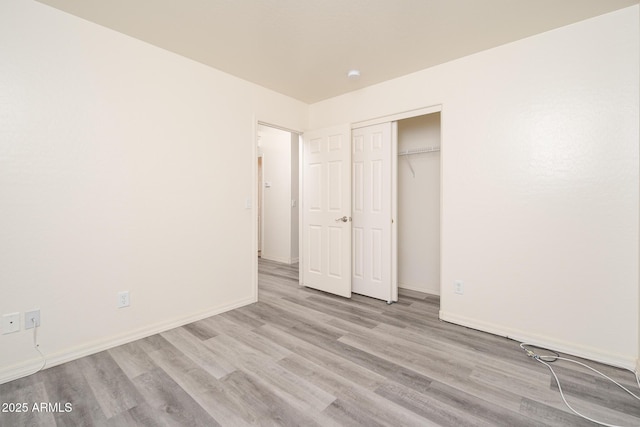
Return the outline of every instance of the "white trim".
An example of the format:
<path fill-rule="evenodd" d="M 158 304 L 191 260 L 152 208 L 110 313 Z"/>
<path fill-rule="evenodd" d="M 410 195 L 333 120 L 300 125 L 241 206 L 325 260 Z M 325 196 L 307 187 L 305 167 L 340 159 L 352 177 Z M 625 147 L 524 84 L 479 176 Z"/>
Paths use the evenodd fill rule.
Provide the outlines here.
<path fill-rule="evenodd" d="M 357 122 L 351 124 L 351 129 L 354 129 L 388 122 L 392 122 L 405 119 L 419 116 L 426 115 L 442 111 L 442 104 L 431 106 L 403 112 L 391 115 L 384 116 L 371 119 L 363 121 Z"/>
<path fill-rule="evenodd" d="M 261 253 L 264 240 L 264 161 L 263 154 L 261 153 L 256 156 L 256 176 L 254 186 L 257 188 L 256 193 L 255 211 L 256 217 L 255 222 L 257 241 L 257 249 L 254 253 L 258 252 Z M 258 167 L 261 160 L 262 162 L 262 168 Z"/>
<path fill-rule="evenodd" d="M 398 125 L 397 121 L 392 121 L 391 124 L 391 214 L 392 218 L 391 231 L 391 295 L 390 301 L 398 302 L 398 230 L 397 226 L 398 218 L 398 158 L 397 154 L 398 150 Z"/>
<path fill-rule="evenodd" d="M 524 342 L 550 349 L 614 366 L 629 369 L 633 369 L 637 367 L 639 361 L 632 358 L 617 354 L 605 352 L 595 348 L 585 346 L 572 342 L 561 341 L 554 338 L 538 334 L 532 334 L 526 331 L 510 328 L 487 322 L 479 321 L 440 310 L 439 315 L 441 320 L 512 339 L 518 342 Z M 522 356 L 527 358 L 523 351 Z"/>
<path fill-rule="evenodd" d="M 121 345 L 175 328 L 256 302 L 256 298 L 245 298 L 229 304 L 213 308 L 186 316 L 178 317 L 168 321 L 162 321 L 149 326 L 142 327 L 130 332 L 105 339 L 96 340 L 89 343 L 62 350 L 52 354 L 46 354 L 46 349 L 41 349 L 45 352 L 46 362 L 46 369 Z M 38 357 L 0 369 L 0 384 L 5 383 L 29 375 L 42 363 L 39 355 Z"/>
<path fill-rule="evenodd" d="M 399 283 L 399 288 L 424 293 L 426 294 L 439 296 L 439 285 L 436 287 L 419 286 L 403 283 Z"/>
<path fill-rule="evenodd" d="M 440 172 L 439 181 L 440 189 L 439 212 L 439 222 L 440 236 L 439 240 L 440 262 L 439 268 L 440 280 L 438 295 L 442 295 L 444 289 L 442 281 L 443 261 L 443 237 L 444 233 L 443 220 L 444 192 L 443 179 L 444 175 L 443 171 L 444 167 L 444 156 L 446 152 L 446 148 L 444 131 L 445 127 L 443 125 L 446 112 L 440 111 L 440 147 L 439 162 Z"/>
<path fill-rule="evenodd" d="M 299 135 L 299 144 L 298 159 L 299 163 L 298 172 L 299 181 L 298 192 L 298 210 L 299 220 L 298 227 L 299 227 L 298 234 L 299 239 L 298 252 L 299 257 L 298 259 L 299 265 L 298 269 L 299 273 L 299 285 L 303 287 L 304 280 L 303 253 L 304 246 L 304 241 L 303 237 L 304 233 L 303 224 L 303 214 L 304 210 L 303 201 L 304 179 L 303 180 L 304 172 L 303 162 L 304 150 L 304 141 L 302 135 Z"/>
<path fill-rule="evenodd" d="M 281 263 L 290 264 L 292 264 L 292 258 L 283 257 L 270 255 L 263 252 L 260 257 L 265 260 L 273 261 Z"/>
<path fill-rule="evenodd" d="M 271 255 L 262 253 L 260 258 L 265 260 L 277 262 L 285 264 L 294 264 L 299 262 L 299 257 L 285 258 L 286 257 L 272 256 Z"/>
<path fill-rule="evenodd" d="M 291 129 L 277 125 L 275 125 L 271 123 L 265 122 L 258 120 L 256 125 L 260 125 L 288 132 L 299 135 L 303 135 L 303 132 L 296 130 Z"/>
<path fill-rule="evenodd" d="M 251 219 L 252 223 L 251 228 L 252 232 L 251 255 L 250 263 L 252 270 L 252 299 L 257 302 L 258 294 L 258 251 L 260 250 L 258 242 L 258 213 L 256 208 L 258 204 L 257 184 L 258 176 L 258 124 L 259 124 L 254 113 L 252 116 L 253 129 L 252 133 L 253 137 L 251 153 L 252 157 L 251 162 L 252 179 L 251 192 L 252 205 L 251 214 Z"/>

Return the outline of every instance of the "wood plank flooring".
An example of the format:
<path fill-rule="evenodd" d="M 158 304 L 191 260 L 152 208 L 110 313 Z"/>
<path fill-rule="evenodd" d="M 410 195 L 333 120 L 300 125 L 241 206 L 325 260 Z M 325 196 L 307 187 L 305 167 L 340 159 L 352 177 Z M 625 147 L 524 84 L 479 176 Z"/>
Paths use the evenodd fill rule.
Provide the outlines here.
<path fill-rule="evenodd" d="M 259 302 L 251 305 L 61 365 L 0 386 L 0 403 L 28 403 L 27 413 L 0 413 L 0 426 L 241 426 L 246 425 L 359 426 L 582 426 L 595 425 L 570 413 L 562 402 L 556 386 L 546 368 L 525 356 L 515 341 L 438 321 L 438 297 L 402 290 L 399 302 L 393 305 L 356 295 L 350 300 L 299 287 L 297 267 L 260 260 Z M 640 426 L 640 403 L 582 368 L 556 363 L 568 399 L 578 410 L 605 422 L 629 426 Z M 638 391 L 632 373 L 588 361 L 633 390 Z M 32 411 L 33 403 L 58 403 L 58 410 Z M 65 402 L 73 405 L 70 412 L 63 411 Z"/>

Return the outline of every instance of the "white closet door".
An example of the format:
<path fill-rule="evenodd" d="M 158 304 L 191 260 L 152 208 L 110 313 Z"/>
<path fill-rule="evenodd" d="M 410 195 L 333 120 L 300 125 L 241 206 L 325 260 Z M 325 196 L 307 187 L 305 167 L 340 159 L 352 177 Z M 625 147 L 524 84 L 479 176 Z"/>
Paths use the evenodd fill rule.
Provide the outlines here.
<path fill-rule="evenodd" d="M 392 129 L 392 123 L 384 123 L 352 130 L 352 214 L 353 218 L 352 253 L 352 292 L 388 301 L 397 300 L 397 292 L 394 296 L 392 284 L 392 195 Z"/>
<path fill-rule="evenodd" d="M 304 133 L 303 162 L 303 222 L 301 276 L 301 284 L 312 288 L 347 297 L 351 296 L 351 156 L 350 127 L 347 125 L 333 128 L 311 131 Z"/>

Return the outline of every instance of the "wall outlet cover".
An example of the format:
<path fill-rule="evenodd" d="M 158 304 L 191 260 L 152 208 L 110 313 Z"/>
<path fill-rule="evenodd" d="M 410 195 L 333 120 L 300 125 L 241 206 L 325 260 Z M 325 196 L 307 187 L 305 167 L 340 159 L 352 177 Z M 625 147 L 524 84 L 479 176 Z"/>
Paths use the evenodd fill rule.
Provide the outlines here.
<path fill-rule="evenodd" d="M 462 281 L 460 280 L 456 280 L 454 283 L 454 292 L 461 295 L 464 294 L 464 285 Z"/>
<path fill-rule="evenodd" d="M 129 291 L 122 291 L 118 293 L 117 297 L 118 295 L 117 307 L 120 308 L 128 307 L 130 304 L 130 300 Z"/>
<path fill-rule="evenodd" d="M 7 334 L 17 332 L 20 330 L 20 312 L 15 312 L 17 313 L 12 313 L 6 314 L 2 316 L 2 334 Z"/>
<path fill-rule="evenodd" d="M 40 311 L 41 310 L 38 309 L 26 312 L 25 313 L 25 329 L 31 329 L 35 327 L 40 327 L 41 322 L 40 321 Z M 35 324 L 34 326 L 34 322 L 35 320 Z"/>

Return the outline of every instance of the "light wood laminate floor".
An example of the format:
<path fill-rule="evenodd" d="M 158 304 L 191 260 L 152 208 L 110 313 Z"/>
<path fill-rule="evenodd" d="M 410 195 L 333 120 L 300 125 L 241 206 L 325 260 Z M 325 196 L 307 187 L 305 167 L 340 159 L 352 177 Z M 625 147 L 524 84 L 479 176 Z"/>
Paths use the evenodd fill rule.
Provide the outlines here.
<path fill-rule="evenodd" d="M 525 356 L 515 341 L 438 321 L 439 299 L 434 296 L 401 290 L 400 301 L 394 305 L 356 295 L 349 300 L 297 286 L 297 267 L 260 260 L 260 291 L 257 303 L 55 367 L 0 386 L 0 403 L 26 402 L 29 406 L 41 402 L 72 404 L 72 411 L 0 413 L 0 426 L 199 426 L 284 425 L 321 426 L 344 425 L 381 426 L 582 426 L 595 425 L 570 413 L 562 402 L 556 386 L 546 368 Z M 577 409 L 606 422 L 630 426 L 640 426 L 640 403 L 581 368 L 556 364 L 568 399 Z M 637 390 L 632 373 L 590 362 L 633 390 Z"/>

